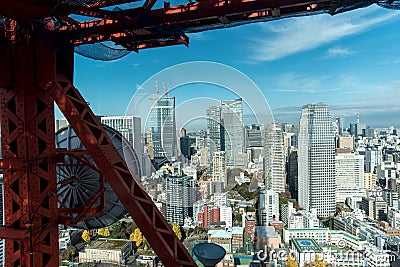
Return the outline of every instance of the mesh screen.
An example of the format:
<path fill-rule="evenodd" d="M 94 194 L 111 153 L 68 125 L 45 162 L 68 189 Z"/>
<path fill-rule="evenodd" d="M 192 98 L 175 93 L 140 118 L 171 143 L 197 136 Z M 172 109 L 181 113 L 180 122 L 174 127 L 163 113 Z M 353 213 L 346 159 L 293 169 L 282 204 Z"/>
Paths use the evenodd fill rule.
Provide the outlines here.
<path fill-rule="evenodd" d="M 97 60 L 109 61 L 118 59 L 125 56 L 131 52 L 125 49 L 119 49 L 110 47 L 102 43 L 96 43 L 94 44 L 88 44 L 82 45 L 75 47 L 75 52 L 80 55 Z"/>
<path fill-rule="evenodd" d="M 384 7 L 389 9 L 400 10 L 400 1 L 392 1 L 394 2 L 390 4 L 391 1 L 378 1 L 376 2 L 379 6 Z"/>
<path fill-rule="evenodd" d="M 182 29 L 183 32 L 188 33 L 200 32 L 210 30 L 238 26 L 244 24 L 255 22 L 268 21 L 288 17 L 313 15 L 323 13 L 336 14 L 364 7 L 374 4 L 391 9 L 400 9 L 400 0 L 364 0 L 360 1 L 344 0 L 338 0 L 325 4 L 321 11 L 305 13 L 298 15 L 290 15 L 274 18 L 265 18 L 258 20 L 247 20 L 239 21 L 227 24 L 222 23 L 214 25 L 194 27 Z M 107 43 L 95 43 L 82 45 L 75 47 L 75 52 L 83 56 L 98 60 L 108 61 L 118 59 L 131 53 L 122 47 L 114 46 Z M 133 0 L 56 0 L 59 5 L 79 6 L 89 8 L 100 7 L 118 12 L 119 10 L 123 10 L 137 6 L 141 6 L 145 0 L 131 1 Z M 64 17 L 52 17 L 39 21 L 35 21 L 34 26 L 39 36 L 51 47 L 55 49 L 63 49 L 66 43 L 61 40 L 57 40 L 54 30 L 65 25 Z M 190 0 L 170 0 L 172 6 L 184 4 Z M 2 29 L 4 35 L 4 17 L 0 15 L 0 40 Z M 154 9 L 162 8 L 164 1 L 158 0 L 153 8 Z M 171 33 L 174 30 L 166 26 L 159 29 L 162 32 L 167 32 Z M 159 40 L 160 36 L 156 37 L 151 37 Z M 179 32 L 179 29 L 174 29 Z"/>

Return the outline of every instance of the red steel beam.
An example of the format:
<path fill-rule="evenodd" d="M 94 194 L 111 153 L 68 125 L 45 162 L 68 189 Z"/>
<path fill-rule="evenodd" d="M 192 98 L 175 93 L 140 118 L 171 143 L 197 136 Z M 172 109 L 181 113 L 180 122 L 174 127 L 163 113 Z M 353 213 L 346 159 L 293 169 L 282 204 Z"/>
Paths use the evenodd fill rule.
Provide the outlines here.
<path fill-rule="evenodd" d="M 1 140 L 3 163 L 7 166 L 3 166 L 4 200 L 4 224 L 6 229 L 0 229 L 1 238 L 12 238 L 6 240 L 6 266 L 42 267 L 57 267 L 59 262 L 57 197 L 56 192 L 56 179 L 54 121 L 54 100 L 43 87 L 53 81 L 55 76 L 55 53 L 27 34 L 16 38 L 14 42 L 0 43 L 0 107 L 2 136 Z"/>
<path fill-rule="evenodd" d="M 278 18 L 284 16 L 303 14 L 328 10 L 334 5 L 333 0 L 320 0 L 314 1 L 292 0 L 269 1 L 261 0 L 216 0 L 212 1 L 201 1 L 175 6 L 171 6 L 167 2 L 163 8 L 155 10 L 146 10 L 142 7 L 118 11 L 119 12 L 102 10 L 102 15 L 101 19 L 92 21 L 87 21 L 76 24 L 61 27 L 55 35 L 60 40 L 69 41 L 71 45 L 75 45 L 87 44 L 106 41 L 113 41 L 124 46 L 135 46 L 144 48 L 162 46 L 162 44 L 157 44 L 156 40 L 160 39 L 159 35 L 177 36 L 182 33 L 200 30 L 205 27 L 224 25 L 231 23 L 256 21 L 267 18 Z M 142 46 L 142 44 L 148 43 L 153 40 L 155 44 L 151 46 Z M 148 5 L 154 4 L 152 0 L 147 0 Z M 109 12 L 108 17 L 103 14 Z"/>
<path fill-rule="evenodd" d="M 111 140 L 79 92 L 73 85 L 70 80 L 61 75 L 57 75 L 56 83 L 49 89 L 49 92 L 87 150 L 103 176 L 108 180 L 108 182 L 146 238 L 149 242 L 165 266 L 169 267 L 188 266 L 197 266 L 186 249 L 176 236 L 167 222 L 152 200 L 139 183 L 130 172 L 125 162 L 114 146 Z M 69 56 L 73 57 L 73 53 Z"/>

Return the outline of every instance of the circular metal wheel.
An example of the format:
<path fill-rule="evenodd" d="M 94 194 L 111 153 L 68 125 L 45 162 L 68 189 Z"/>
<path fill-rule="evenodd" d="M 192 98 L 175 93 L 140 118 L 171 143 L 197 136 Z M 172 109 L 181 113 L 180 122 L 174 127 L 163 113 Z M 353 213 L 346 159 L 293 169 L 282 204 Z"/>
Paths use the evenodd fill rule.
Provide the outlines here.
<path fill-rule="evenodd" d="M 70 156 L 65 156 L 64 159 L 69 166 L 57 166 L 57 192 L 59 201 L 65 208 L 82 208 L 100 188 L 100 177 L 98 172 L 94 169 L 88 166 L 79 165 L 78 160 Z M 96 229 L 108 226 L 122 218 L 126 214 L 126 210 L 106 180 L 109 177 L 105 177 L 105 213 L 101 216 L 85 220 L 77 223 L 76 227 L 84 229 Z M 140 173 L 140 167 L 138 158 L 132 147 L 126 139 L 118 132 L 112 128 L 103 125 L 104 129 L 111 139 L 112 142 L 118 151 L 125 160 L 131 172 L 137 177 Z M 68 150 L 74 149 L 85 150 L 85 148 L 71 127 L 66 127 L 56 133 L 56 148 L 64 148 Z M 95 165 L 92 159 L 89 158 L 93 165 Z M 78 215 L 74 214 L 72 220 Z M 98 206 L 99 200 L 96 204 Z"/>

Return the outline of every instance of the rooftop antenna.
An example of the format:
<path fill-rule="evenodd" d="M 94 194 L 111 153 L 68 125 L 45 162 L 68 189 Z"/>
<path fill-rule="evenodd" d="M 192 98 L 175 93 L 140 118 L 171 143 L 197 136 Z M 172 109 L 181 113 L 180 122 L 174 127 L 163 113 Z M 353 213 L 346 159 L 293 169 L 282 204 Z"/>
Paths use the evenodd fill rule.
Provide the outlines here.
<path fill-rule="evenodd" d="M 158 98 L 159 94 L 158 82 L 156 79 L 156 98 Z"/>
<path fill-rule="evenodd" d="M 357 115 L 357 123 L 360 123 L 359 114 L 358 112 Z"/>
<path fill-rule="evenodd" d="M 164 93 L 167 97 L 170 88 L 171 86 L 172 85 L 168 84 L 168 88 L 166 88 L 164 82 L 162 82 L 162 84 L 164 91 Z"/>

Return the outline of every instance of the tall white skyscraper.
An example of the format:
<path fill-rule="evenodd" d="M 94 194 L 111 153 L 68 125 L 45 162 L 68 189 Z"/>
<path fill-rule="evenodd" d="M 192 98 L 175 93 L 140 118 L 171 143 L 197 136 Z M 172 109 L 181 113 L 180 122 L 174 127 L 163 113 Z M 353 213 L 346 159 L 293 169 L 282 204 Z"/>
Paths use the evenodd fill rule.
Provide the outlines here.
<path fill-rule="evenodd" d="M 331 117 L 328 105 L 320 103 L 318 104 L 310 104 L 303 106 L 301 116 L 300 122 L 298 158 L 298 190 L 299 205 L 307 210 L 316 209 L 318 216 L 326 217 L 334 214 L 335 210 L 336 183 L 335 178 L 335 134 L 331 120 Z"/>
<path fill-rule="evenodd" d="M 265 168 L 265 185 L 268 190 L 272 190 L 278 193 L 282 193 L 285 192 L 285 155 L 283 133 L 281 129 L 274 124 L 270 127 L 265 130 L 265 151 L 264 149 L 265 157 L 264 155 L 265 161 L 264 160 Z"/>

